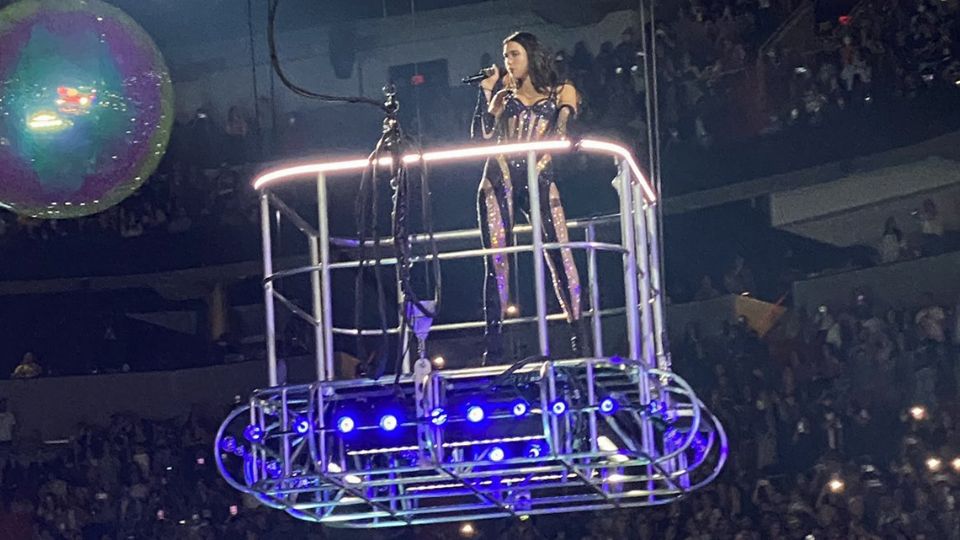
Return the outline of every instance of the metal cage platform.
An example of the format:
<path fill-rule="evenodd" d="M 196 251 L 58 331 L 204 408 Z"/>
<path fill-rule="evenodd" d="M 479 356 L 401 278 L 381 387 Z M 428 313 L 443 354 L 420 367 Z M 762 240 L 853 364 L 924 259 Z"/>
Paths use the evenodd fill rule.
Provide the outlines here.
<path fill-rule="evenodd" d="M 727 457 L 727 439 L 722 427 L 683 379 L 672 373 L 665 342 L 658 241 L 657 196 L 627 149 L 613 142 L 585 139 L 480 146 L 403 155 L 400 159 L 409 167 L 506 155 L 527 156 L 531 224 L 514 231 L 529 241 L 498 249 L 458 246 L 465 241 L 480 241 L 477 230 L 409 234 L 410 244 L 433 242 L 434 250 L 412 256 L 411 265 L 481 258 L 497 253 L 529 253 L 534 271 L 527 281 L 535 294 L 536 316 L 509 320 L 510 325 L 529 325 L 541 354 L 513 364 L 436 370 L 424 353 L 428 334 L 482 328 L 483 321 L 459 321 L 433 325 L 399 323 L 389 331 L 405 343 L 420 342 L 419 350 L 406 345 L 400 373 L 375 379 L 334 380 L 333 335 L 380 334 L 380 329 L 333 326 L 332 272 L 353 270 L 371 261 L 358 258 L 331 260 L 331 246 L 360 246 L 361 239 L 330 236 L 327 183 L 330 176 L 356 174 L 371 165 L 368 159 L 320 162 L 280 168 L 257 177 L 255 186 L 261 193 L 268 384 L 226 418 L 216 436 L 215 453 L 220 471 L 230 485 L 300 519 L 351 527 L 383 527 L 665 504 L 708 483 L 718 475 Z M 613 183 L 620 206 L 617 215 L 569 222 L 571 232 L 583 232 L 584 239 L 552 244 L 542 241 L 536 171 L 537 154 L 573 152 L 609 155 L 617 161 L 619 171 Z M 550 321 L 564 315 L 548 313 L 544 251 L 565 248 L 586 252 L 587 310 L 595 350 L 591 358 L 560 358 L 550 353 Z M 314 328 L 316 383 L 278 387 L 275 309 L 278 302 Z M 310 265 L 274 271 L 272 216 L 287 218 L 306 238 Z M 316 228 L 279 197 L 274 187 L 304 179 L 316 183 Z M 311 307 L 305 309 L 276 289 L 278 281 L 309 275 Z M 623 302 L 616 306 L 600 306 L 599 282 L 622 278 Z M 626 349 L 605 351 L 604 328 L 622 324 Z M 616 278 L 598 273 L 597 255 L 618 256 L 623 266 Z M 597 241 L 598 228 L 611 228 L 613 240 Z M 397 265 L 396 258 L 378 258 L 378 264 Z M 392 158 L 380 158 L 380 165 L 392 165 Z"/>

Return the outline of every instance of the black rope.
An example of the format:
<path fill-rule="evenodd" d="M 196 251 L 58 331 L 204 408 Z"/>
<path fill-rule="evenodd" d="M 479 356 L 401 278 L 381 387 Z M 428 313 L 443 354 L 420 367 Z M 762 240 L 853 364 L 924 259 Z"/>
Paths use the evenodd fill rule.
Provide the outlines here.
<path fill-rule="evenodd" d="M 489 391 L 503 384 L 505 380 L 509 379 L 514 373 L 527 364 L 538 361 L 545 361 L 549 360 L 549 357 L 542 355 L 533 355 L 522 359 L 514 363 L 506 370 L 497 376 L 493 378 L 487 386 L 486 390 Z"/>
<path fill-rule="evenodd" d="M 387 114 L 388 124 L 370 157 L 370 166 L 362 175 L 356 208 L 360 261 L 355 283 L 355 307 L 354 320 L 356 328 L 363 328 L 361 315 L 364 302 L 364 279 L 368 265 L 365 261 L 367 252 L 366 239 L 372 237 L 374 260 L 372 264 L 376 289 L 382 343 L 373 370 L 368 370 L 368 376 L 381 377 L 385 370 L 388 338 L 386 301 L 383 282 L 378 223 L 379 160 L 386 151 L 392 156 L 391 180 L 394 191 L 393 228 L 399 287 L 406 304 L 411 303 L 427 316 L 436 317 L 441 299 L 441 276 L 437 247 L 434 236 L 426 169 L 421 171 L 421 217 L 431 241 L 434 307 L 428 310 L 414 290 L 410 277 L 412 250 L 409 240 L 407 220 L 410 205 L 409 180 L 402 159 L 402 144 L 405 140 L 396 119 L 397 105 L 391 97 L 386 104 L 367 97 L 336 96 L 314 92 L 294 83 L 283 70 L 276 43 L 276 18 L 280 0 L 269 0 L 267 33 L 271 66 L 283 85 L 299 96 L 328 102 L 361 103 L 375 106 Z M 402 330 L 412 329 L 405 305 L 402 305 L 400 316 Z M 357 354 L 365 361 L 367 356 L 362 334 L 357 333 Z M 396 362 L 396 373 L 399 378 L 402 359 L 408 352 L 400 349 Z M 425 285 L 430 288 L 430 277 L 428 273 Z"/>
<path fill-rule="evenodd" d="M 432 213 L 431 194 L 429 183 L 429 174 L 425 162 L 421 167 L 420 183 L 421 187 L 421 216 L 424 228 L 429 239 L 430 252 L 432 257 L 433 283 L 430 283 L 430 274 L 425 274 L 425 285 L 427 289 L 434 288 L 434 318 L 441 311 L 442 293 L 442 275 L 440 265 L 438 244 L 435 239 Z"/>
<path fill-rule="evenodd" d="M 377 231 L 377 202 L 378 176 L 377 165 L 385 139 L 381 138 L 370 157 L 372 165 L 362 176 L 359 194 L 357 200 L 357 229 L 360 242 L 359 250 L 361 259 L 355 282 L 355 305 L 354 320 L 356 328 L 363 328 L 361 323 L 364 300 L 365 255 L 367 250 L 365 243 L 368 231 L 372 234 L 374 246 L 375 258 L 373 268 L 380 322 L 382 344 L 378 351 L 377 370 L 382 371 L 385 361 L 387 334 L 386 305 L 381 269 L 379 247 L 379 235 Z M 267 38 L 272 69 L 285 87 L 300 96 L 327 102 L 360 103 L 374 106 L 388 114 L 392 114 L 385 105 L 376 100 L 365 97 L 338 96 L 314 92 L 298 85 L 289 78 L 282 67 L 276 42 L 276 19 L 280 0 L 268 0 Z M 357 354 L 364 362 L 368 361 L 362 334 L 357 333 Z M 367 219 L 369 207 L 371 219 Z"/>
<path fill-rule="evenodd" d="M 377 297 L 377 305 L 381 334 L 381 343 L 376 352 L 376 356 L 372 371 L 367 364 L 367 374 L 375 378 L 382 376 L 385 370 L 388 339 L 385 292 L 383 283 L 378 214 L 379 210 L 378 200 L 379 176 L 378 164 L 384 149 L 385 135 L 378 142 L 370 157 L 370 166 L 363 174 L 356 207 L 357 223 L 357 232 L 360 243 L 359 248 L 359 256 L 360 262 L 355 284 L 355 306 L 354 319 L 356 328 L 363 328 L 362 315 L 364 304 L 364 278 L 366 274 L 368 249 L 366 243 L 367 238 L 372 238 L 374 259 L 372 265 Z M 366 362 L 367 356 L 362 334 L 357 334 L 357 348 Z"/>
<path fill-rule="evenodd" d="M 260 102 L 257 67 L 256 62 L 256 52 L 254 36 L 252 0 L 247 0 L 247 20 L 251 67 L 251 71 L 253 86 L 254 114 L 254 120 L 253 124 L 257 141 L 257 147 L 258 157 L 262 157 L 262 147 L 263 147 L 261 119 Z"/>
<path fill-rule="evenodd" d="M 275 38 L 275 30 L 276 16 L 280 0 L 269 0 L 267 33 L 269 50 L 272 67 L 283 84 L 296 94 L 307 98 L 330 102 L 353 103 L 362 103 L 374 106 L 387 112 L 386 107 L 378 101 L 367 97 L 339 96 L 325 94 L 314 92 L 298 85 L 288 78 L 282 68 L 277 49 Z"/>

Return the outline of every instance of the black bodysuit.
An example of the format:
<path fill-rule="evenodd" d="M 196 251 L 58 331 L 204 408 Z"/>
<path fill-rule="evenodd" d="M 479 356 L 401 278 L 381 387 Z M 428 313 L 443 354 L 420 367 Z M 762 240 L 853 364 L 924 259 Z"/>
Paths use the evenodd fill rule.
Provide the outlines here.
<path fill-rule="evenodd" d="M 529 219 L 529 205 L 526 155 L 502 156 L 487 159 L 478 193 L 478 212 L 484 248 L 499 248 L 512 246 L 514 215 L 514 208 L 518 206 Z M 496 139 L 498 143 L 513 143 L 565 137 L 568 119 L 576 114 L 570 105 L 559 105 L 556 91 L 528 106 L 513 94 L 508 95 L 499 119 L 488 113 L 486 94 L 481 90 L 473 132 L 474 138 Z M 487 357 L 499 359 L 502 355 L 501 335 L 503 318 L 509 303 L 509 254 L 496 254 L 486 259 L 486 277 L 484 289 L 484 306 L 487 342 Z M 537 166 L 543 237 L 544 243 L 569 242 L 566 221 L 556 185 L 556 175 L 549 153 L 538 157 Z M 569 323 L 581 318 L 581 287 L 577 269 L 570 248 L 547 250 L 545 258 L 551 273 L 556 296 Z"/>

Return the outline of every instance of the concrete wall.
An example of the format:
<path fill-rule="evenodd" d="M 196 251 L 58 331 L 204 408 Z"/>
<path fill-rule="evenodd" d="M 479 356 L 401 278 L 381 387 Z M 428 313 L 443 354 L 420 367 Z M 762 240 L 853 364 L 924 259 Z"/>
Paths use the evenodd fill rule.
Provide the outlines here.
<path fill-rule="evenodd" d="M 841 306 L 849 302 L 854 289 L 859 288 L 865 291 L 877 304 L 892 307 L 914 307 L 923 301 L 923 293 L 932 293 L 938 302 L 945 304 L 954 304 L 960 294 L 960 252 L 832 275 L 796 282 L 793 286 L 795 305 L 804 307 L 809 311 L 820 305 Z"/>
<path fill-rule="evenodd" d="M 667 322 L 669 334 L 672 340 L 681 340 L 688 325 L 696 325 L 702 336 L 720 334 L 725 323 L 735 323 L 740 316 L 744 316 L 751 327 L 761 335 L 768 331 L 784 312 L 784 308 L 777 305 L 751 298 L 737 295 L 726 295 L 714 299 L 667 306 Z"/>
<path fill-rule="evenodd" d="M 851 174 L 843 178 L 824 184 L 774 193 L 770 199 L 771 225 L 779 226 L 806 221 L 869 205 L 873 206 L 883 201 L 904 197 L 919 192 L 929 191 L 953 185 L 960 184 L 960 163 L 938 157 L 929 157 L 911 163 Z"/>
<path fill-rule="evenodd" d="M 188 413 L 194 404 L 208 410 L 222 409 L 232 403 L 235 395 L 247 396 L 260 380 L 265 380 L 265 371 L 259 362 L 172 372 L 142 373 L 45 378 L 26 380 L 0 381 L 0 396 L 8 398 L 12 412 L 17 416 L 19 434 L 29 436 L 35 431 L 46 440 L 70 436 L 76 433 L 76 424 L 81 421 L 102 424 L 109 422 L 111 415 L 118 412 L 132 412 L 145 417 L 161 419 Z"/>
<path fill-rule="evenodd" d="M 237 395 L 247 398 L 254 389 L 266 385 L 266 365 L 262 360 L 235 364 L 168 372 L 113 374 L 0 381 L 0 397 L 8 398 L 10 408 L 18 420 L 18 436 L 31 436 L 36 432 L 45 440 L 69 437 L 76 433 L 76 425 L 80 422 L 106 424 L 112 415 L 119 412 L 131 412 L 146 418 L 164 419 L 187 414 L 195 407 L 219 417 L 226 413 Z M 288 367 L 289 379 L 293 382 L 306 382 L 313 379 L 311 361 L 305 358 L 292 361 Z"/>
<path fill-rule="evenodd" d="M 595 54 L 603 40 L 618 43 L 622 32 L 627 26 L 636 25 L 634 11 L 613 12 L 596 24 L 570 28 L 545 22 L 527 9 L 524 1 L 502 0 L 383 19 L 368 19 L 351 23 L 357 35 L 357 61 L 350 79 L 337 79 L 329 58 L 329 27 L 325 26 L 278 32 L 278 47 L 285 71 L 301 86 L 328 94 L 381 97 L 380 88 L 386 82 L 389 66 L 447 59 L 451 84 L 458 84 L 461 76 L 477 71 L 482 53 L 490 53 L 495 60 L 500 54 L 502 38 L 519 28 L 537 33 L 551 48 L 565 48 L 570 52 L 575 42 L 583 40 Z M 178 115 L 182 118 L 191 115 L 201 104 L 210 107 L 222 118 L 229 106 L 239 104 L 252 114 L 253 85 L 249 36 L 239 34 L 234 38 L 195 45 L 163 47 L 163 52 L 174 74 Z M 259 96 L 270 96 L 271 73 L 263 17 L 255 19 L 254 53 L 257 63 Z M 317 103 L 294 95 L 275 81 L 278 114 L 307 106 L 316 107 Z M 282 8 L 279 19 L 295 17 L 296 13 L 284 12 Z M 224 14 L 237 17 L 245 14 Z"/>
<path fill-rule="evenodd" d="M 887 218 L 894 217 L 902 230 L 909 235 L 919 233 L 919 222 L 910 214 L 921 206 L 924 199 L 930 198 L 935 201 L 947 229 L 960 229 L 960 165 L 954 160 L 933 156 L 907 163 L 856 173 L 825 183 L 770 194 L 770 219 L 773 226 L 807 237 L 838 246 L 865 245 L 878 245 Z"/>
<path fill-rule="evenodd" d="M 914 193 L 874 204 L 861 206 L 850 210 L 782 226 L 780 228 L 808 238 L 812 238 L 838 246 L 865 245 L 878 248 L 886 220 L 890 217 L 894 217 L 899 227 L 904 233 L 909 245 L 917 245 L 917 238 L 920 234 L 920 221 L 911 214 L 921 208 L 924 200 L 929 198 L 935 202 L 947 230 L 960 230 L 960 182 L 949 186 Z"/>
<path fill-rule="evenodd" d="M 44 441 L 74 436 L 79 422 L 106 424 L 115 413 L 129 412 L 148 418 L 164 419 L 188 414 L 193 408 L 219 419 L 231 408 L 237 396 L 246 399 L 254 389 L 266 384 L 266 363 L 261 360 L 168 372 L 113 374 L 0 381 L 0 397 L 7 398 L 18 421 L 18 436 L 41 437 Z M 667 306 L 670 334 L 679 340 L 687 323 L 697 323 L 704 335 L 719 333 L 724 321 L 732 323 L 743 314 L 761 334 L 784 312 L 781 307 L 749 298 L 731 295 L 704 302 Z M 477 360 L 484 345 L 479 334 L 444 340 L 439 338 L 431 342 L 430 355 L 443 354 L 448 360 L 447 367 L 466 367 Z M 626 353 L 625 320 L 615 316 L 604 323 L 605 355 Z M 285 361 L 288 384 L 304 384 L 316 380 L 313 358 L 299 357 Z M 507 347 L 522 357 L 536 351 L 535 332 L 511 331 L 507 335 Z M 551 343 L 556 351 L 566 351 L 569 332 L 566 324 L 558 323 L 551 326 Z M 338 374 L 352 371 L 356 361 L 345 355 L 337 355 Z"/>

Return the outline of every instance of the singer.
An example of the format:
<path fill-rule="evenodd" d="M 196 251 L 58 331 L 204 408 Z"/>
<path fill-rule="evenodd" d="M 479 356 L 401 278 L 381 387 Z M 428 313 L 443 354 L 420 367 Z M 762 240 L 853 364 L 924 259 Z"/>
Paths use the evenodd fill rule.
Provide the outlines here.
<path fill-rule="evenodd" d="M 559 80 L 552 56 L 532 33 L 517 32 L 503 40 L 503 55 L 506 71 L 502 76 L 497 65 L 489 68 L 493 74 L 481 81 L 476 113 L 471 128 L 472 138 L 494 139 L 504 143 L 565 137 L 569 120 L 575 118 L 578 108 L 578 94 L 571 82 Z M 525 157 L 503 155 L 487 160 L 478 192 L 478 213 L 484 248 L 501 248 L 511 246 L 515 204 L 528 217 L 530 209 L 527 188 L 527 166 Z M 486 348 L 482 363 L 499 363 L 503 360 L 502 322 L 509 304 L 509 255 L 497 253 L 485 261 L 486 273 L 483 298 Z M 581 289 L 578 271 L 570 249 L 546 251 L 546 259 L 560 306 L 572 328 L 571 345 L 575 356 L 588 355 L 584 322 L 581 317 Z M 544 238 L 545 242 L 568 242 L 568 232 L 550 154 L 540 155 L 537 163 Z"/>

